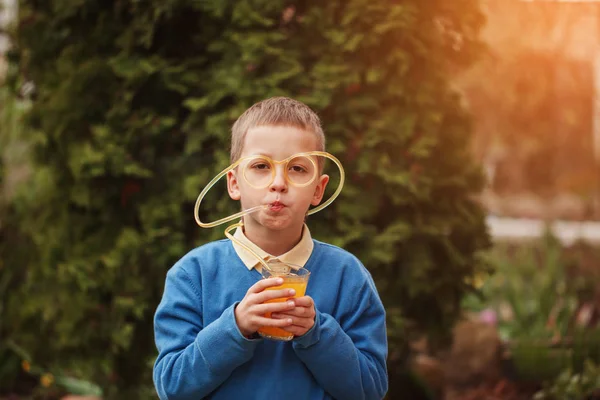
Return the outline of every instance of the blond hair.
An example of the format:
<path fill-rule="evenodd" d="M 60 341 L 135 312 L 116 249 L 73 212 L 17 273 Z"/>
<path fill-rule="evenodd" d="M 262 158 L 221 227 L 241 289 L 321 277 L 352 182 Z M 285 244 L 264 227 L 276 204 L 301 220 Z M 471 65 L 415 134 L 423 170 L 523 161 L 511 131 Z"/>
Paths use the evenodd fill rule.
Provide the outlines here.
<path fill-rule="evenodd" d="M 237 119 L 232 128 L 231 137 L 231 148 L 230 157 L 232 163 L 238 160 L 242 153 L 244 141 L 248 130 L 260 126 L 289 126 L 305 130 L 314 133 L 317 139 L 317 151 L 325 151 L 325 138 L 318 115 L 306 105 L 299 101 L 285 97 L 274 97 L 258 102 L 249 108 Z"/>

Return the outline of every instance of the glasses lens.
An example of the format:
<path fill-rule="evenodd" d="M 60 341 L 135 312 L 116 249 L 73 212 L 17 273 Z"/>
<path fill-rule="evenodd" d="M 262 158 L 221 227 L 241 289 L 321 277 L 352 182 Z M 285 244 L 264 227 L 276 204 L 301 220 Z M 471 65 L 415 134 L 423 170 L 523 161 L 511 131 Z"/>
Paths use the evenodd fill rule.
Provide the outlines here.
<path fill-rule="evenodd" d="M 312 182 L 315 178 L 317 174 L 317 163 L 316 159 L 309 158 L 308 156 L 299 156 L 291 159 L 286 165 L 287 171 L 287 177 L 291 184 L 298 185 L 306 185 Z"/>
<path fill-rule="evenodd" d="M 251 186 L 262 188 L 268 186 L 271 182 L 273 171 L 273 166 L 269 159 L 259 156 L 248 160 L 242 165 L 242 169 L 244 177 Z"/>

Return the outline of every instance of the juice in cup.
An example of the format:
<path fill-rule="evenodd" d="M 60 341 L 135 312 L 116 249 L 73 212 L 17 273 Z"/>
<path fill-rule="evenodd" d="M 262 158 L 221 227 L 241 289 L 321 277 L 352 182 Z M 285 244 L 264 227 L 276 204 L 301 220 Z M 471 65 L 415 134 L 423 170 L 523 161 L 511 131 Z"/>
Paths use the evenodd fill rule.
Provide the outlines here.
<path fill-rule="evenodd" d="M 293 297 L 301 297 L 305 295 L 307 285 L 310 272 L 303 268 L 294 269 L 289 267 L 290 263 L 286 265 L 288 266 L 282 269 L 274 266 L 271 271 L 262 270 L 262 274 L 264 278 L 279 277 L 283 278 L 284 281 L 282 285 L 268 288 L 265 290 L 294 289 L 295 291 L 295 295 L 291 297 L 280 298 L 269 300 L 265 303 L 284 302 Z M 288 341 L 293 339 L 294 335 L 280 328 L 276 327 L 265 326 L 260 328 L 258 332 L 259 335 L 266 338 L 275 340 Z M 264 317 L 271 318 L 271 313 L 267 313 Z"/>

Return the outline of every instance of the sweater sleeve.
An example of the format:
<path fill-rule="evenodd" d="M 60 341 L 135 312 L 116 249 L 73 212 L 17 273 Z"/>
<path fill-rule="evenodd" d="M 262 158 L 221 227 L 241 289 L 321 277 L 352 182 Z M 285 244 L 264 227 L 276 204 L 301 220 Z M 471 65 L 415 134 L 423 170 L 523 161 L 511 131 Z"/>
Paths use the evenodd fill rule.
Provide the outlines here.
<path fill-rule="evenodd" d="M 382 399 L 387 391 L 388 383 L 386 362 L 387 354 L 387 341 L 385 321 L 385 310 L 372 282 L 365 282 L 359 293 L 353 294 L 352 298 L 358 298 L 354 308 L 348 303 L 341 324 L 332 315 L 317 311 L 314 327 L 306 334 L 294 340 L 293 347 L 297 355 L 305 364 L 318 382 L 332 397 L 342 399 Z"/>
<path fill-rule="evenodd" d="M 227 308 L 218 319 L 203 327 L 201 297 L 198 289 L 182 265 L 176 265 L 167 275 L 163 298 L 157 309 L 154 321 L 155 341 L 159 354 L 154 366 L 153 377 L 157 392 L 161 400 L 175 400 L 200 399 L 207 396 L 230 376 L 234 369 L 251 359 L 259 340 L 248 340 L 240 332 L 235 321 L 234 310 L 236 303 Z"/>

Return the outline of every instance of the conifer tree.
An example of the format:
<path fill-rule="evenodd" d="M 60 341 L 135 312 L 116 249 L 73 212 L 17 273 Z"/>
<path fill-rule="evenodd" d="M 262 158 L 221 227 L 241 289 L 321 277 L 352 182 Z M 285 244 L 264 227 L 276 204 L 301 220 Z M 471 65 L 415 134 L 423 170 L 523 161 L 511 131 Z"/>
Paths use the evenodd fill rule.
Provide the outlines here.
<path fill-rule="evenodd" d="M 25 122 L 32 151 L 33 175 L 13 202 L 19 203 L 19 227 L 33 244 L 1 249 L 5 252 L 27 251 L 27 265 L 9 265 L 27 271 L 7 305 L 10 334 L 38 360 L 79 374 L 120 392 L 148 381 L 154 354 L 152 316 L 159 300 L 167 269 L 191 248 L 223 236 L 222 229 L 200 230 L 191 218 L 195 197 L 212 176 L 229 164 L 229 131 L 234 120 L 254 102 L 277 94 L 304 101 L 321 115 L 327 138 L 327 150 L 340 158 L 349 178 L 342 194 L 328 209 L 308 219 L 315 238 L 344 247 L 357 255 L 374 275 L 388 312 L 391 354 L 396 354 L 405 338 L 402 321 L 436 339 L 443 338 L 459 314 L 459 299 L 473 287 L 467 281 L 485 269 L 478 255 L 488 244 L 483 212 L 473 198 L 483 186 L 483 174 L 470 155 L 471 120 L 451 86 L 452 75 L 472 62 L 480 51 L 477 35 L 483 21 L 477 0 L 409 0 L 405 1 L 341 0 L 322 2 L 297 0 L 109 0 L 22 0 L 15 40 L 14 61 L 20 71 L 18 79 L 33 85 L 31 109 Z M 203 218 L 210 221 L 237 210 L 221 185 L 207 198 Z"/>

